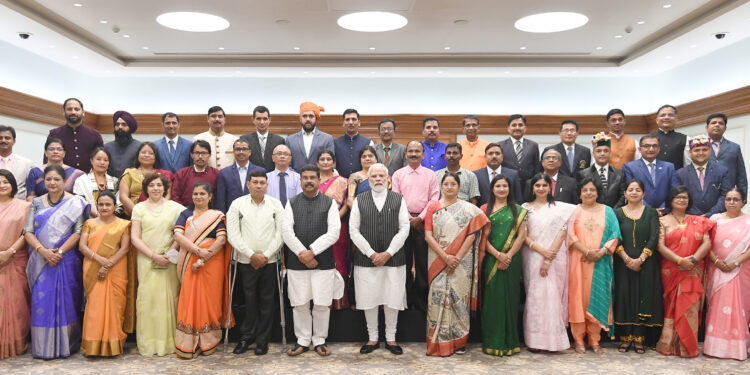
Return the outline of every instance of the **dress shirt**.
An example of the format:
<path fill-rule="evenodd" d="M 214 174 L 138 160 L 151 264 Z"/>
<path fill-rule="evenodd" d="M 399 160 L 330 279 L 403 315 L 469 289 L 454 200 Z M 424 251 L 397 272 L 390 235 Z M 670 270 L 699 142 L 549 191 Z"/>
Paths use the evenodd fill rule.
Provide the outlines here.
<path fill-rule="evenodd" d="M 419 214 L 419 217 L 424 220 L 427 208 L 430 203 L 439 199 L 440 195 L 439 183 L 437 177 L 433 171 L 420 165 L 416 170 L 408 165 L 396 171 L 392 177 L 392 191 L 399 193 L 404 197 L 410 214 Z"/>
<path fill-rule="evenodd" d="M 67 165 L 88 173 L 91 169 L 90 154 L 95 147 L 103 146 L 103 141 L 100 133 L 94 129 L 82 124 L 75 129 L 66 124 L 57 128 L 50 130 L 48 138 L 58 138 L 64 143 L 67 150 L 63 162 Z M 46 157 L 43 157 L 43 163 L 47 162 Z"/>
<path fill-rule="evenodd" d="M 302 134 L 303 142 L 305 151 L 305 155 L 308 159 L 309 158 L 312 145 L 315 134 L 315 130 L 309 133 L 303 131 Z"/>
<path fill-rule="evenodd" d="M 337 242 L 340 234 L 341 222 L 338 206 L 335 200 L 331 200 L 331 205 L 328 211 L 327 218 L 327 232 L 318 238 L 309 246 L 314 255 L 318 255 L 332 246 Z M 285 217 L 282 226 L 282 234 L 284 242 L 295 255 L 299 255 L 303 251 L 307 250 L 300 240 L 296 236 L 294 232 L 294 213 L 291 204 L 287 204 L 285 210 Z"/>
<path fill-rule="evenodd" d="M 350 237 L 355 246 L 368 258 L 377 253 L 370 245 L 359 230 L 361 221 L 361 216 L 359 211 L 357 198 L 355 198 L 350 215 L 349 224 Z M 410 228 L 409 214 L 405 200 L 402 196 L 400 208 L 398 215 L 399 231 L 392 239 L 386 251 L 391 257 L 402 248 L 408 236 Z M 387 190 L 384 189 L 380 194 L 372 189 L 372 195 L 376 208 L 381 211 L 387 197 Z"/>
<path fill-rule="evenodd" d="M 486 167 L 485 149 L 490 142 L 477 137 L 477 140 L 472 143 L 465 139 L 458 143 L 462 146 L 462 154 L 463 156 L 460 162 L 461 167 L 471 171 L 477 170 Z"/>
<path fill-rule="evenodd" d="M 237 261 L 244 264 L 250 263 L 250 257 L 254 254 L 262 254 L 268 258 L 268 263 L 276 263 L 277 253 L 283 244 L 282 235 L 282 229 L 284 214 L 284 210 L 279 200 L 265 194 L 263 201 L 257 205 L 249 194 L 238 198 L 232 203 L 226 215 L 227 233 L 229 242 L 237 252 Z"/>
<path fill-rule="evenodd" d="M 603 167 L 604 169 L 604 176 L 607 181 L 608 181 L 609 165 L 609 163 L 608 163 L 603 166 L 597 165 L 599 164 L 594 163 L 595 169 L 597 176 L 599 176 L 601 172 L 600 172 Z"/>
<path fill-rule="evenodd" d="M 174 138 L 170 139 L 170 138 L 166 136 L 164 137 L 165 141 L 165 142 L 169 150 L 170 144 L 169 146 L 170 141 L 173 142 L 172 148 L 173 146 L 172 152 L 176 152 L 178 145 L 179 136 L 175 136 Z"/>
<path fill-rule="evenodd" d="M 497 174 L 494 176 L 500 175 L 502 172 L 502 165 L 501 165 L 496 169 L 494 170 L 492 169 L 488 166 L 486 167 L 488 175 L 489 180 L 490 184 L 493 178 L 494 178 L 492 174 L 494 172 Z"/>
<path fill-rule="evenodd" d="M 203 140 L 209 143 L 211 147 L 211 154 L 208 161 L 209 166 L 216 168 L 220 170 L 234 163 L 233 144 L 238 137 L 229 133 L 225 132 L 217 136 L 210 130 L 199 134 L 194 137 L 194 140 Z"/>
<path fill-rule="evenodd" d="M 423 143 L 425 155 L 421 163 L 421 165 L 433 171 L 436 171 L 447 167 L 447 163 L 445 157 L 446 144 L 439 141 L 437 141 L 434 145 L 430 145 L 426 140 Z"/>
<path fill-rule="evenodd" d="M 237 163 L 235 163 L 237 167 L 239 175 L 240 182 L 242 186 L 243 189 L 247 181 L 248 168 L 250 164 L 249 162 L 250 161 L 246 162 L 245 166 L 241 166 Z"/>
<path fill-rule="evenodd" d="M 286 169 L 285 183 L 287 192 L 286 196 L 288 200 L 302 192 L 299 174 L 291 169 Z M 267 174 L 267 182 L 268 186 L 267 190 L 267 194 L 277 199 L 280 199 L 279 186 L 279 173 L 282 173 L 277 169 L 275 169 Z"/>
<path fill-rule="evenodd" d="M 702 172 L 703 172 L 704 179 L 707 171 L 708 161 L 702 165 L 698 165 L 698 164 L 693 162 L 692 164 L 695 170 L 696 174 L 699 178 L 700 180 L 701 174 L 698 168 L 703 168 Z"/>
<path fill-rule="evenodd" d="M 461 167 L 456 173 L 459 177 L 460 181 L 460 185 L 458 195 L 458 199 L 468 201 L 472 198 L 476 198 L 480 196 L 477 176 L 472 172 Z M 436 177 L 439 184 L 449 169 L 445 168 L 436 172 Z"/>

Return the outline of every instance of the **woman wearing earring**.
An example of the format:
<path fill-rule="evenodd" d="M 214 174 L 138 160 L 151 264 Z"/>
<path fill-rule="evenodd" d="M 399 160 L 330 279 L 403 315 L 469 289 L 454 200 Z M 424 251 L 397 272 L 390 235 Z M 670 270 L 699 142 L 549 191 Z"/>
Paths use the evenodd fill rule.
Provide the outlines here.
<path fill-rule="evenodd" d="M 94 218 L 98 216 L 97 206 L 97 196 L 103 192 L 108 191 L 117 196 L 118 184 L 117 178 L 107 174 L 111 159 L 110 153 L 102 147 L 97 147 L 91 152 L 90 160 L 92 167 L 91 172 L 86 175 L 76 179 L 73 188 L 73 193 L 83 197 L 90 204 L 91 208 L 90 217 Z M 119 208 L 119 198 L 115 203 L 115 209 Z"/>
<path fill-rule="evenodd" d="M 44 154 L 47 159 L 47 163 L 39 167 L 32 168 L 29 173 L 26 181 L 27 195 L 26 200 L 31 201 L 36 197 L 42 196 L 48 192 L 44 180 L 44 171 L 48 165 L 57 165 L 63 168 L 65 176 L 63 190 L 69 193 L 73 192 L 74 184 L 79 177 L 86 173 L 70 166 L 65 165 L 63 161 L 66 154 L 66 147 L 60 139 L 56 138 L 48 138 L 44 147 Z"/>

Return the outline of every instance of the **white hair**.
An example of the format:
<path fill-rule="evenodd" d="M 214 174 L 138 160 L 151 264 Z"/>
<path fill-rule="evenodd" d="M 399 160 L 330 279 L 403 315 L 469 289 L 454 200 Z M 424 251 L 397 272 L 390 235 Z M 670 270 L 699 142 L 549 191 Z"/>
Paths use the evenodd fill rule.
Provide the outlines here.
<path fill-rule="evenodd" d="M 371 165 L 368 170 L 368 175 L 372 173 L 372 172 L 375 168 L 379 168 L 385 171 L 386 174 L 388 174 L 388 169 L 384 164 L 380 163 L 376 163 L 372 165 Z"/>

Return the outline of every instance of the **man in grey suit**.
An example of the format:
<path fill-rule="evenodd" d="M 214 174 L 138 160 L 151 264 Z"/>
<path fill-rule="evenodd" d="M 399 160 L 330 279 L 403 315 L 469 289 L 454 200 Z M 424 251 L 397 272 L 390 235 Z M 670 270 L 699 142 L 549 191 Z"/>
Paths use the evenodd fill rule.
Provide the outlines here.
<path fill-rule="evenodd" d="M 309 164 L 316 165 L 318 156 L 321 151 L 326 149 L 334 152 L 334 141 L 332 136 L 316 128 L 317 121 L 320 119 L 320 112 L 325 109 L 312 102 L 303 102 L 300 106 L 300 121 L 302 128 L 300 131 L 287 137 L 285 142 L 292 154 L 292 168 L 296 171 L 300 171 L 304 166 Z"/>
<path fill-rule="evenodd" d="M 706 123 L 706 128 L 708 135 L 711 139 L 711 150 L 710 161 L 717 161 L 727 169 L 730 182 L 729 188 L 736 186 L 747 195 L 748 185 L 747 174 L 741 149 L 738 144 L 722 137 L 726 130 L 727 122 L 727 118 L 725 114 L 721 113 L 715 113 L 708 116 Z"/>
<path fill-rule="evenodd" d="M 576 140 L 579 133 L 579 126 L 577 122 L 573 120 L 564 120 L 560 126 L 560 136 L 561 142 L 545 149 L 553 148 L 561 154 L 562 158 L 562 164 L 560 168 L 559 173 L 566 176 L 576 178 L 579 171 L 587 169 L 591 164 L 591 148 L 576 144 Z"/>
<path fill-rule="evenodd" d="M 541 172 L 542 168 L 540 164 L 539 149 L 537 142 L 524 138 L 525 133 L 527 129 L 525 116 L 518 114 L 509 116 L 508 127 L 509 138 L 499 142 L 503 152 L 503 159 L 502 166 L 517 170 L 521 179 L 524 183 L 537 173 Z"/>
<path fill-rule="evenodd" d="M 0 125 L 0 169 L 5 169 L 10 171 L 16 180 L 17 188 L 16 198 L 26 200 L 26 182 L 29 172 L 34 166 L 32 161 L 13 152 L 13 147 L 16 141 L 16 133 L 13 127 L 4 125 Z"/>
<path fill-rule="evenodd" d="M 254 108 L 253 113 L 253 122 L 256 128 L 255 132 L 245 134 L 240 137 L 248 142 L 251 151 L 250 162 L 255 165 L 263 167 L 266 171 L 270 171 L 274 170 L 274 163 L 272 159 L 272 154 L 275 147 L 285 143 L 284 138 L 279 135 L 271 133 L 269 129 L 271 122 L 271 116 L 268 108 L 262 105 Z"/>
<path fill-rule="evenodd" d="M 391 176 L 399 169 L 405 167 L 408 163 L 405 156 L 406 150 L 406 146 L 393 142 L 396 128 L 396 124 L 394 120 L 389 118 L 385 118 L 379 122 L 378 126 L 381 142 L 375 146 L 378 162 L 387 166 L 389 175 Z"/>

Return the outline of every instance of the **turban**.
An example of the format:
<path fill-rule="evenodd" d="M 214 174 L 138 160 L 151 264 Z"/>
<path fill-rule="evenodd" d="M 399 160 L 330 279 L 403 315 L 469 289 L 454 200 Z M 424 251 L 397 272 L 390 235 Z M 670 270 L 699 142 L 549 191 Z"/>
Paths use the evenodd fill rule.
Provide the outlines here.
<path fill-rule="evenodd" d="M 137 129 L 138 125 L 137 121 L 133 115 L 126 111 L 121 111 L 114 112 L 113 119 L 113 125 L 116 125 L 118 119 L 121 119 L 126 122 L 129 127 L 130 133 L 135 133 Z"/>
<path fill-rule="evenodd" d="M 599 132 L 593 136 L 593 140 L 592 141 L 593 147 L 606 146 L 611 147 L 611 137 L 606 134 L 603 132 Z"/>
<path fill-rule="evenodd" d="M 689 148 L 691 149 L 695 147 L 700 147 L 702 146 L 709 147 L 711 142 L 709 137 L 705 135 L 699 135 L 694 137 L 689 140 Z"/>
<path fill-rule="evenodd" d="M 300 115 L 305 112 L 309 111 L 313 111 L 315 115 L 315 117 L 319 119 L 320 117 L 320 112 L 324 112 L 326 110 L 325 109 L 312 102 L 303 102 L 300 106 Z"/>

